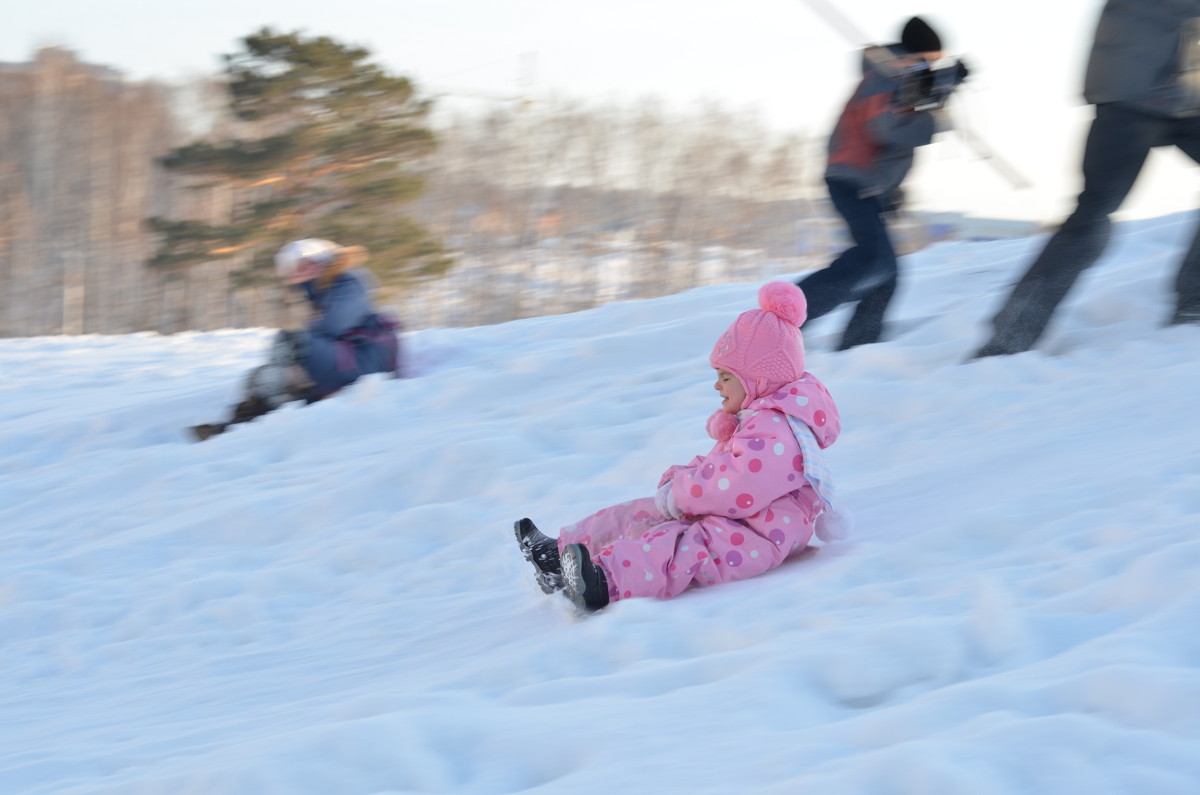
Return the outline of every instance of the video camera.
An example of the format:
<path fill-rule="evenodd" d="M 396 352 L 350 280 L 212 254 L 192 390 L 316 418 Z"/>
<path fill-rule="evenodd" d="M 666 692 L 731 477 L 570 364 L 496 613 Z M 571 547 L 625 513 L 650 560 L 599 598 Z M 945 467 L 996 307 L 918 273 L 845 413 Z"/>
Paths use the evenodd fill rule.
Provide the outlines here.
<path fill-rule="evenodd" d="M 946 66 L 934 69 L 927 61 L 906 68 L 901 74 L 900 86 L 896 103 L 901 107 L 910 107 L 915 111 L 928 111 L 943 108 L 956 87 L 966 79 L 968 70 L 961 60 L 956 60 Z"/>

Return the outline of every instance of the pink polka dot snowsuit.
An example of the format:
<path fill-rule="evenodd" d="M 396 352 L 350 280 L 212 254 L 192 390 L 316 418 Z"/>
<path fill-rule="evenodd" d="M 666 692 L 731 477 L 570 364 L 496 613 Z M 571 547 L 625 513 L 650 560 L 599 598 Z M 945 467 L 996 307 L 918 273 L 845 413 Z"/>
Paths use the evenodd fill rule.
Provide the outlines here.
<path fill-rule="evenodd" d="M 824 504 L 805 477 L 802 449 L 786 418 L 791 415 L 808 425 L 821 449 L 830 446 L 840 433 L 840 417 L 826 388 L 808 372 L 802 378 L 754 401 L 738 414 L 736 431 L 706 454 L 682 466 L 672 466 L 661 476 L 660 487 L 669 482 L 671 495 L 684 519 L 670 519 L 658 511 L 653 496 L 607 508 L 559 531 L 559 549 L 570 543 L 582 543 L 607 576 L 610 601 L 635 597 L 673 598 L 692 584 L 707 585 L 753 577 L 779 565 L 789 554 L 806 546 L 813 533 L 814 523 Z"/>

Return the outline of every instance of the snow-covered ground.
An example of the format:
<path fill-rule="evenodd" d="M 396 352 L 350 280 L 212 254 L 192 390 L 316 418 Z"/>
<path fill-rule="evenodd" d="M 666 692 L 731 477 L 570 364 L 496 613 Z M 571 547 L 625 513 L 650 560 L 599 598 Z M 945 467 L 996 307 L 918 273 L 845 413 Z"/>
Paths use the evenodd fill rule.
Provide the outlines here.
<path fill-rule="evenodd" d="M 180 427 L 220 417 L 270 336 L 267 330 L 182 335 L 0 340 L 0 793 L 835 793 L 841 795 L 1139 793 L 1195 795 L 1200 777 L 1200 327 L 1161 328 L 1192 215 L 1121 225 L 1104 261 L 1081 281 L 1038 352 L 965 364 L 1001 294 L 1042 241 L 941 245 L 909 257 L 891 340 L 840 354 L 830 350 L 844 310 L 808 329 L 809 365 L 839 401 L 845 433 L 828 455 L 857 526 L 853 536 L 749 581 L 689 592 L 674 601 L 624 600 L 587 619 L 538 590 L 510 535 L 513 520 L 528 515 L 549 531 L 606 505 L 651 493 L 662 470 L 709 448 L 703 421 L 718 403 L 706 357 L 718 334 L 753 301 L 758 284 L 712 285 L 676 296 L 488 327 L 422 330 L 406 338 L 419 372 L 402 382 L 371 378 L 325 404 L 287 409 L 200 445 L 185 442 Z"/>

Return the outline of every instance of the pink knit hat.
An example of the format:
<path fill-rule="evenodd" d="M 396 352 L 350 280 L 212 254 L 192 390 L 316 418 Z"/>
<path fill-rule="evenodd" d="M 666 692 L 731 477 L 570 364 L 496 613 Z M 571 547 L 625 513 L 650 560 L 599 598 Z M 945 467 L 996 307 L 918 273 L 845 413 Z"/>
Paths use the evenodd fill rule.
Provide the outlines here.
<path fill-rule="evenodd" d="M 801 289 L 791 282 L 775 281 L 763 284 L 758 293 L 759 308 L 743 312 L 718 340 L 709 357 L 712 367 L 728 370 L 739 378 L 748 395 L 742 409 L 752 401 L 800 378 L 805 370 L 805 354 L 800 326 L 807 317 L 807 301 Z"/>

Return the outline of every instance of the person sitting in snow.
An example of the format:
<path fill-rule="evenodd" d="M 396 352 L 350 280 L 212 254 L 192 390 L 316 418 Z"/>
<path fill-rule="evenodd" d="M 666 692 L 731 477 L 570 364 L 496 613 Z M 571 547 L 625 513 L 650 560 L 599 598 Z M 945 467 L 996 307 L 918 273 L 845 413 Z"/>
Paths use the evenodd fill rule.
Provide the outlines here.
<path fill-rule="evenodd" d="M 814 532 L 825 542 L 843 536 L 847 518 L 834 512 L 834 489 L 821 451 L 837 440 L 841 421 L 831 395 L 816 377 L 806 371 L 801 326 L 806 316 L 806 297 L 795 284 L 779 281 L 764 284 L 757 295 L 760 308 L 743 312 L 718 340 L 710 355 L 722 407 L 707 420 L 708 434 L 717 441 L 711 451 L 684 465 L 671 466 L 661 477 L 657 494 L 607 508 L 561 530 L 557 540 L 542 534 L 529 518 L 519 519 L 513 526 L 520 549 L 533 566 L 543 592 L 562 591 L 582 611 L 596 610 L 615 600 L 642 597 L 672 598 L 693 584 L 703 586 L 755 576 L 780 565 L 790 554 L 805 548 Z"/>
<path fill-rule="evenodd" d="M 363 246 L 342 246 L 327 240 L 312 238 L 287 243 L 275 256 L 277 274 L 286 285 L 302 292 L 314 312 L 305 330 L 282 330 L 275 336 L 268 354 L 268 362 L 249 371 L 244 388 L 244 399 L 235 406 L 228 422 L 193 426 L 195 438 L 203 440 L 225 431 L 231 425 L 251 420 L 291 401 L 302 400 L 311 403 L 329 396 L 368 373 L 399 373 L 398 323 L 373 309 L 368 275 L 356 268 L 367 258 Z"/>

